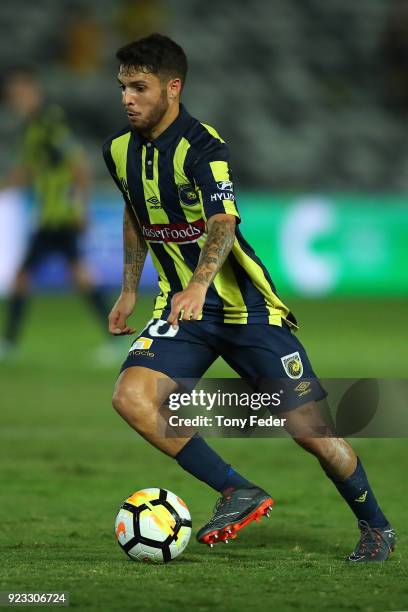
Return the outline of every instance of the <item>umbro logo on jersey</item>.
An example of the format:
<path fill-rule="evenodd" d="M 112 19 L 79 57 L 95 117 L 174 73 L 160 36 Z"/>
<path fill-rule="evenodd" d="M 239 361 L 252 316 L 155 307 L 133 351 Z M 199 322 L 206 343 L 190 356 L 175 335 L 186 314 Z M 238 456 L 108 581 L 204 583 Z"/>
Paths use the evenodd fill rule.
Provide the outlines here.
<path fill-rule="evenodd" d="M 233 183 L 230 181 L 218 181 L 217 184 L 217 186 L 219 190 L 232 192 L 233 190 Z"/>
<path fill-rule="evenodd" d="M 161 209 L 162 207 L 160 200 L 155 196 L 151 196 L 147 201 L 148 202 L 150 206 L 148 207 L 151 209 Z"/>

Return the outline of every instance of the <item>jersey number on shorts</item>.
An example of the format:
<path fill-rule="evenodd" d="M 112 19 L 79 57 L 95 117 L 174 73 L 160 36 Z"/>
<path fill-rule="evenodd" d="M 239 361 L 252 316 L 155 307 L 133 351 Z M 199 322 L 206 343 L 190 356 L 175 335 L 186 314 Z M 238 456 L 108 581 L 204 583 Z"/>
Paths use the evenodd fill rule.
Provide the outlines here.
<path fill-rule="evenodd" d="M 179 327 L 175 328 L 169 325 L 169 329 L 164 333 L 160 333 L 159 330 L 162 326 L 168 325 L 167 321 L 159 319 L 152 326 L 153 318 L 148 323 L 145 329 L 147 329 L 148 333 L 153 337 L 173 337 L 179 332 Z"/>

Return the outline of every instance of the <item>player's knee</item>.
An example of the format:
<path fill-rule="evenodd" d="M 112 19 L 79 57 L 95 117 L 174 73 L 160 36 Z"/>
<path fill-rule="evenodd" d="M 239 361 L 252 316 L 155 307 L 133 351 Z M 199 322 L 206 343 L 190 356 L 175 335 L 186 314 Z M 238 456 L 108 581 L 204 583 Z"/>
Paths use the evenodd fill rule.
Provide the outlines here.
<path fill-rule="evenodd" d="M 115 389 L 112 400 L 113 407 L 120 415 L 138 429 L 142 430 L 143 426 L 150 417 L 153 411 L 154 406 L 152 401 L 147 393 L 145 393 L 144 388 L 137 385 L 121 384 Z"/>
<path fill-rule="evenodd" d="M 131 385 L 122 384 L 116 387 L 113 395 L 112 402 L 114 408 L 119 414 L 124 415 L 138 408 L 142 402 L 141 394 L 138 390 L 137 386 Z"/>

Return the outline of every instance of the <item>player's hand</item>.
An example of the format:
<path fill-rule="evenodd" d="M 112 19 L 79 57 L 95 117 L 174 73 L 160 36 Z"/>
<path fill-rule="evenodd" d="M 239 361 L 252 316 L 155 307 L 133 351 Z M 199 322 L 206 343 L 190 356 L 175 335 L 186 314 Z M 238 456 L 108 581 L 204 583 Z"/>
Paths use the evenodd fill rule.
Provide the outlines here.
<path fill-rule="evenodd" d="M 189 321 L 193 320 L 197 320 L 202 310 L 204 304 L 207 288 L 199 283 L 193 282 L 182 291 L 175 294 L 174 295 L 171 301 L 172 308 L 167 321 L 173 328 L 177 328 L 179 320 Z"/>
<path fill-rule="evenodd" d="M 136 294 L 133 292 L 125 293 L 127 292 L 122 292 L 113 307 L 108 317 L 109 328 L 109 332 L 114 335 L 127 335 L 135 333 L 136 329 L 128 326 L 126 322 L 128 317 L 130 316 L 134 309 L 136 301 Z"/>

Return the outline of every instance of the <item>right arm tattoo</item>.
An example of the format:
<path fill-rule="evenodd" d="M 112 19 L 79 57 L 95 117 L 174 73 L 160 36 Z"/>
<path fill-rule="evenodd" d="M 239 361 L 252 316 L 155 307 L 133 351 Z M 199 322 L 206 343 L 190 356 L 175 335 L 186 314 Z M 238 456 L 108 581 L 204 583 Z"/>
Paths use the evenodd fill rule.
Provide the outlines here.
<path fill-rule="evenodd" d="M 126 204 L 124 211 L 123 226 L 123 241 L 124 259 L 123 278 L 122 291 L 127 292 L 135 292 L 138 286 L 144 265 L 147 253 L 147 246 L 136 221 L 133 222 Z"/>
<path fill-rule="evenodd" d="M 236 220 L 232 215 L 215 215 L 208 220 L 208 233 L 206 241 L 203 245 L 198 264 L 194 272 L 190 282 L 196 282 L 208 288 L 228 256 L 234 244 Z"/>

